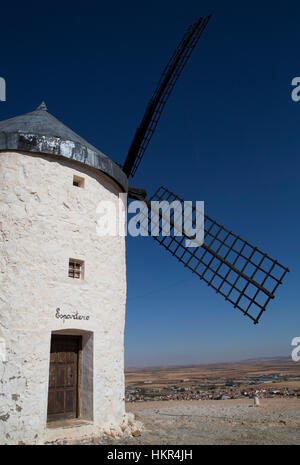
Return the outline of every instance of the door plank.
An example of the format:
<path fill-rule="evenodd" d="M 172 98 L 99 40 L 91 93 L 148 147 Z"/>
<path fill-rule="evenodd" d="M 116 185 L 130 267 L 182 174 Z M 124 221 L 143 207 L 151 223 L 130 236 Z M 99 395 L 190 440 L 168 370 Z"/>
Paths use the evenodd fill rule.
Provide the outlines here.
<path fill-rule="evenodd" d="M 81 336 L 52 335 L 51 342 L 51 352 L 50 357 L 49 380 L 48 405 L 48 421 L 67 418 L 76 418 L 78 415 L 78 366 L 79 352 L 81 348 Z"/>

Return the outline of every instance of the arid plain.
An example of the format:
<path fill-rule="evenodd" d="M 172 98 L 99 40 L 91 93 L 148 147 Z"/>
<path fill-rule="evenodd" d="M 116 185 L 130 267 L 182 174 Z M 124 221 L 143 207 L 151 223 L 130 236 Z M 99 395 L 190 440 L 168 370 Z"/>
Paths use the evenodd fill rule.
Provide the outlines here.
<path fill-rule="evenodd" d="M 126 391 L 128 400 L 130 396 L 129 391 L 136 391 L 131 396 L 138 399 L 127 402 L 127 410 L 133 412 L 145 426 L 139 437 L 125 439 L 126 444 L 173 444 L 177 445 L 202 444 L 300 444 L 300 363 L 293 362 L 290 358 L 277 358 L 279 359 L 251 360 L 241 362 L 204 365 L 126 369 Z M 254 396 L 258 397 L 259 406 L 254 406 Z M 142 399 L 139 399 L 139 393 L 143 393 Z"/>
<path fill-rule="evenodd" d="M 133 368 L 129 368 L 125 370 L 126 385 L 126 391 L 131 390 L 142 389 L 149 392 L 153 392 L 162 393 L 164 389 L 176 386 L 179 388 L 196 389 L 200 391 L 204 389 L 208 390 L 212 388 L 216 390 L 226 387 L 237 387 L 252 391 L 259 388 L 285 389 L 286 388 L 300 392 L 300 362 L 295 362 L 288 358 L 252 360 L 232 363 L 211 364 L 159 367 Z"/>

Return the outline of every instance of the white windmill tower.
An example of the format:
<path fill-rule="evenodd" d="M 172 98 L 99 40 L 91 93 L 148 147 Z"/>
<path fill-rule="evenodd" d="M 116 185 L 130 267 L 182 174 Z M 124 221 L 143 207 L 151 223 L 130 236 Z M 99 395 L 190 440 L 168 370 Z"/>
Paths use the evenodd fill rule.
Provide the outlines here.
<path fill-rule="evenodd" d="M 127 177 L 115 163 L 68 128 L 50 114 L 42 103 L 35 111 L 0 123 L 0 158 L 1 238 L 0 335 L 6 344 L 6 360 L 1 362 L 1 388 L 0 405 L 0 442 L 8 443 L 41 441 L 61 436 L 99 434 L 105 429 L 118 428 L 125 421 L 123 347 L 126 289 L 124 236 L 99 237 L 95 226 L 97 206 L 103 201 L 110 201 L 114 205 L 119 203 L 119 192 L 127 192 Z M 71 422 L 75 419 L 82 422 L 82 427 L 60 430 L 60 420 Z"/>

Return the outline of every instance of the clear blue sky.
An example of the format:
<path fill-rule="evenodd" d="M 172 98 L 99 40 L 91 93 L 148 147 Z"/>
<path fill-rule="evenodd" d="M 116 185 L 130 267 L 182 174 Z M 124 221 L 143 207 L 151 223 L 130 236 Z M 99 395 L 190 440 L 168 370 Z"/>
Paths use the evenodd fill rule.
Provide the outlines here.
<path fill-rule="evenodd" d="M 178 83 L 162 117 L 156 133 L 134 180 L 134 185 L 146 188 L 150 193 L 162 184 L 188 200 L 205 200 L 206 213 L 289 267 L 291 271 L 257 326 L 191 274 L 150 238 L 127 239 L 128 298 L 126 324 L 126 366 L 228 361 L 262 356 L 289 355 L 291 338 L 300 335 L 299 294 L 299 241 L 300 233 L 299 202 L 300 104 L 291 100 L 291 79 L 300 75 L 299 30 L 300 2 L 222 1 L 172 0 L 92 2 L 87 0 L 81 4 L 67 1 L 6 3 L 1 6 L 1 60 L 0 75 L 7 80 L 7 103 L 0 102 L 0 120 L 30 111 L 44 99 L 54 115 L 117 162 L 123 162 L 132 137 L 165 64 L 188 25 L 202 15 L 213 14 L 212 18 Z"/>

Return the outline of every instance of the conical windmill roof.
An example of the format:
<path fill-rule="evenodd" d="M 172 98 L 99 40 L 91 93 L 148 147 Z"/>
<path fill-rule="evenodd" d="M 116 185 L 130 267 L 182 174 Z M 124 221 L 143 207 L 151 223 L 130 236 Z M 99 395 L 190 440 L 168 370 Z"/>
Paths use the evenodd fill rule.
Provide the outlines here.
<path fill-rule="evenodd" d="M 119 166 L 108 157 L 77 134 L 49 113 L 45 103 L 43 102 L 37 109 L 31 112 L 0 122 L 0 150 L 15 150 L 55 155 L 74 160 L 94 168 L 106 174 L 114 180 L 127 192 L 128 181 L 126 176 Z"/>

